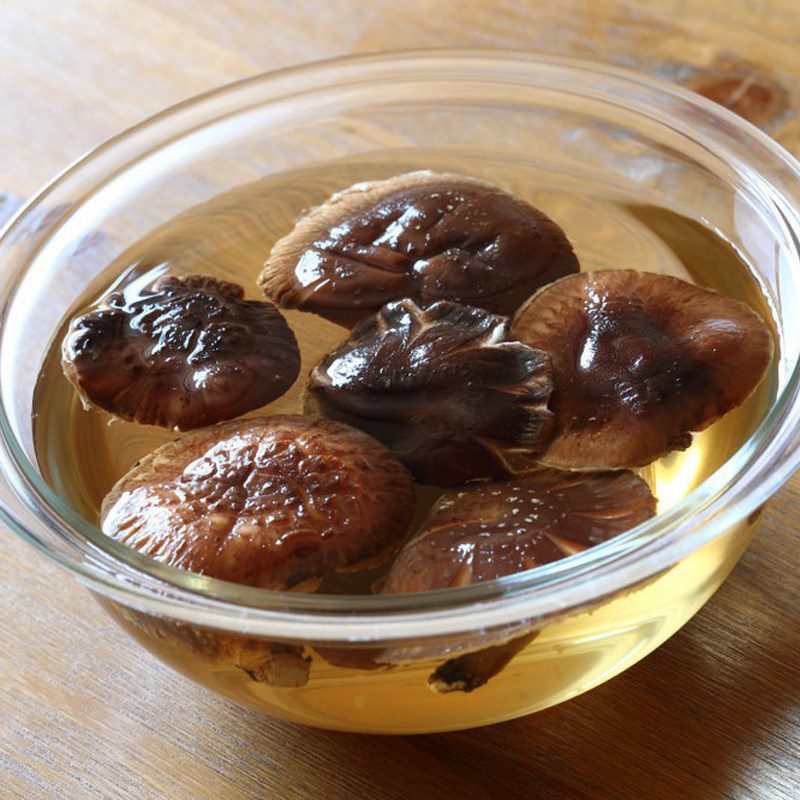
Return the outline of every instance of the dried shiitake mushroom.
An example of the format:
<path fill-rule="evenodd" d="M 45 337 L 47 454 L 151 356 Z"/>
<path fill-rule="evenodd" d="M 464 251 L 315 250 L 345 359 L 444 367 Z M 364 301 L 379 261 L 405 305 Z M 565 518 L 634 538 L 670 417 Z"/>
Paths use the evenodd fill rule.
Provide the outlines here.
<path fill-rule="evenodd" d="M 508 339 L 509 320 L 479 309 L 441 301 L 422 309 L 411 299 L 388 303 L 379 312 L 357 326 L 348 340 L 333 351 L 311 373 L 307 387 L 306 411 L 342 421 L 366 431 L 387 445 L 421 482 L 450 486 L 476 477 L 508 474 L 504 457 L 506 451 L 540 452 L 550 432 L 551 414 L 546 407 L 551 388 L 549 360 L 546 353 Z"/>
<path fill-rule="evenodd" d="M 539 287 L 578 270 L 578 261 L 563 231 L 541 211 L 487 182 L 460 175 L 419 171 L 380 181 L 357 184 L 334 195 L 300 219 L 291 233 L 275 244 L 258 281 L 268 296 L 281 306 L 314 312 L 335 322 L 350 326 L 392 300 L 409 297 L 423 304 L 448 299 L 510 316 Z"/>
<path fill-rule="evenodd" d="M 655 515 L 656 501 L 646 483 L 629 471 L 602 473 L 567 473 L 544 469 L 507 482 L 482 483 L 445 493 L 410 542 L 403 547 L 388 575 L 382 593 L 402 593 L 463 586 L 509 575 L 554 561 L 610 539 Z M 437 691 L 470 691 L 485 683 L 534 637 L 535 632 L 446 661 L 430 676 L 429 684 Z"/>
<path fill-rule="evenodd" d="M 100 305 L 73 319 L 62 346 L 62 368 L 86 405 L 99 407 L 125 420 L 187 430 L 229 419 L 260 407 L 283 395 L 291 386 L 299 373 L 300 357 L 295 337 L 278 310 L 270 303 L 243 299 L 243 290 L 238 285 L 203 276 L 163 277 L 142 291 L 113 292 Z"/>
<path fill-rule="evenodd" d="M 464 586 L 512 574 L 555 561 L 610 539 L 654 516 L 656 502 L 646 482 L 627 470 L 602 473 L 569 473 L 553 470 L 541 470 L 507 481 L 475 484 L 445 493 L 409 543 L 404 546 L 391 568 L 381 593 L 403 593 Z"/>
<path fill-rule="evenodd" d="M 115 485 L 102 504 L 102 529 L 106 534 L 166 564 L 222 580 L 271 589 L 285 589 L 382 554 L 404 534 L 413 514 L 414 496 L 411 480 L 405 469 L 382 445 L 363 433 L 336 422 L 288 415 L 240 420 L 191 432 L 149 454 Z"/>
<path fill-rule="evenodd" d="M 763 320 L 745 304 L 673 277 L 630 270 L 608 270 L 571 275 L 539 291 L 521 311 L 513 323 L 512 336 L 551 354 L 555 388 L 549 405 L 555 416 L 555 434 L 539 462 L 560 469 L 606 469 L 643 466 L 674 449 L 685 449 L 691 442 L 691 432 L 702 430 L 744 401 L 762 380 L 772 357 L 773 340 Z"/>

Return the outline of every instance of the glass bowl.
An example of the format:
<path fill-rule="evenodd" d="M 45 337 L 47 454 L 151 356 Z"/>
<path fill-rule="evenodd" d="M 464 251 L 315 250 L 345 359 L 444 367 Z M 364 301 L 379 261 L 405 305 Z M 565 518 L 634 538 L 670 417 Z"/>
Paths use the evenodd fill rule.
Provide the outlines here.
<path fill-rule="evenodd" d="M 61 174 L 11 220 L 0 238 L 2 316 L 0 323 L 2 516 L 11 528 L 82 582 L 129 633 L 165 662 L 237 703 L 286 719 L 333 729 L 369 732 L 413 733 L 467 728 L 519 716 L 568 699 L 618 674 L 659 645 L 689 619 L 716 590 L 745 548 L 759 510 L 799 463 L 798 395 L 800 182 L 797 163 L 773 141 L 724 109 L 677 87 L 613 67 L 518 53 L 431 51 L 347 58 L 277 72 L 230 85 L 169 109 L 105 143 Z M 490 177 L 523 194 L 535 183 L 537 200 L 574 236 L 584 267 L 606 266 L 629 221 L 646 206 L 662 220 L 677 217 L 704 242 L 724 240 L 753 273 L 755 292 L 773 319 L 779 354 L 757 409 L 751 404 L 745 432 L 701 473 L 687 461 L 671 472 L 683 482 L 656 518 L 603 545 L 551 565 L 488 583 L 450 590 L 401 596 L 351 596 L 273 592 L 238 586 L 170 569 L 106 539 L 58 486 L 46 482 L 35 444 L 33 419 L 37 378 L 60 328 L 89 290 L 109 284 L 121 255 L 168 221 L 259 179 L 286 187 L 320 163 L 362 180 L 385 174 L 391 168 L 449 168 Z M 497 673 L 474 691 L 439 692 L 431 678 L 476 652 Z M 610 221 L 590 201 L 576 210 L 557 201 L 567 189 L 573 198 L 620 197 L 625 215 Z M 717 284 L 735 294 L 746 291 L 705 251 Z M 312 315 L 297 315 L 294 326 L 314 325 Z M 324 198 L 328 186 L 310 194 Z"/>

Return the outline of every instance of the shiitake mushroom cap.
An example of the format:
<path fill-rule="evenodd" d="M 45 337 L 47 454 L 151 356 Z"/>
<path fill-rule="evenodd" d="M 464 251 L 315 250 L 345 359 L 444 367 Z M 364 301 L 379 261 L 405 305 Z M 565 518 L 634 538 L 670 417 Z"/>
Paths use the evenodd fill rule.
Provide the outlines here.
<path fill-rule="evenodd" d="M 672 450 L 686 448 L 691 442 L 691 432 L 701 430 L 741 403 L 752 393 L 764 376 L 772 357 L 773 339 L 764 321 L 746 304 L 670 276 L 626 270 L 604 270 L 568 276 L 540 290 L 519 313 L 512 326 L 513 337 L 550 353 L 555 387 L 549 404 L 556 418 L 553 438 L 539 460 L 542 465 L 563 469 L 606 469 L 643 466 Z"/>
<path fill-rule="evenodd" d="M 600 473 L 569 473 L 553 470 L 539 470 L 509 481 L 474 484 L 445 493 L 409 542 L 404 545 L 389 572 L 381 593 L 403 593 L 465 586 L 513 574 L 552 562 L 606 541 L 654 516 L 657 504 L 646 482 L 628 470 Z"/>
<path fill-rule="evenodd" d="M 350 337 L 332 352 L 312 371 L 307 384 L 305 406 L 307 413 L 316 413 L 361 428 L 388 446 L 420 482 L 441 485 L 453 485 L 478 477 L 508 475 L 504 452 L 518 450 L 534 454 L 540 452 L 551 431 L 551 413 L 546 407 L 551 388 L 549 359 L 544 352 L 508 339 L 509 320 L 480 309 L 440 300 L 423 309 L 410 298 L 389 303 L 354 329 Z"/>
<path fill-rule="evenodd" d="M 184 277 L 166 276 L 141 291 L 114 292 L 72 321 L 62 346 L 62 364 L 65 373 L 86 405 L 101 408 L 120 418 L 131 421 L 187 430 L 230 419 L 265 405 L 285 393 L 295 381 L 300 368 L 300 356 L 295 336 L 276 307 L 271 302 L 246 300 L 241 286 L 206 276 L 193 275 Z"/>
<path fill-rule="evenodd" d="M 555 561 L 617 536 L 654 515 L 657 503 L 646 483 L 629 471 L 598 473 L 567 473 L 551 470 L 542 470 L 505 482 L 475 484 L 443 494 L 410 542 L 402 548 L 387 577 L 381 593 L 403 593 L 457 587 L 502 577 Z M 427 683 L 437 693 L 474 691 L 502 671 L 539 633 L 535 628 L 504 641 L 448 658 L 431 673 Z M 384 653 L 375 660 L 390 661 L 402 659 L 402 652 Z"/>
<path fill-rule="evenodd" d="M 360 183 L 337 193 L 299 219 L 294 229 L 274 245 L 258 281 L 263 289 L 280 306 L 314 312 L 334 322 L 350 326 L 392 300 L 409 297 L 425 305 L 438 300 L 450 300 L 510 316 L 538 288 L 578 269 L 577 259 L 562 229 L 541 211 L 488 182 L 455 174 L 418 171 L 379 181 Z"/>
<path fill-rule="evenodd" d="M 145 457 L 115 485 L 102 504 L 102 531 L 119 541 L 166 564 L 215 578 L 270 589 L 285 589 L 322 576 L 326 571 L 348 567 L 386 551 L 405 534 L 413 513 L 414 491 L 408 471 L 379 443 L 362 432 L 336 422 L 289 415 L 252 418 L 190 432 Z"/>

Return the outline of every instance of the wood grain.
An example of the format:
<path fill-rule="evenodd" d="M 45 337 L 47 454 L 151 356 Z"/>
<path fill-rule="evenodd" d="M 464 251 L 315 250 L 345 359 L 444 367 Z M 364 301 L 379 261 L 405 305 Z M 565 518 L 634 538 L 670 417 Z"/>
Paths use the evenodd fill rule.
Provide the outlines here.
<path fill-rule="evenodd" d="M 348 798 L 352 797 L 413 798 L 759 798 L 777 800 L 800 797 L 800 552 L 797 543 L 800 477 L 778 493 L 761 521 L 756 539 L 725 586 L 696 618 L 647 660 L 587 695 L 529 718 L 475 731 L 436 736 L 383 738 L 326 733 L 278 723 L 239 710 L 168 671 L 124 636 L 80 587 L 5 530 L 0 534 L 0 796 L 18 798 Z M 408 47 L 477 46 L 520 48 L 585 56 L 641 69 L 686 83 L 747 116 L 800 156 L 800 9 L 794 0 L 684 0 L 533 3 L 481 0 L 375 0 L 320 0 L 190 3 L 180 0 L 71 0 L 5 0 L 0 7 L 0 153 L 0 190 L 24 197 L 65 164 L 116 131 L 176 100 L 230 80 L 301 61 L 352 52 Z"/>

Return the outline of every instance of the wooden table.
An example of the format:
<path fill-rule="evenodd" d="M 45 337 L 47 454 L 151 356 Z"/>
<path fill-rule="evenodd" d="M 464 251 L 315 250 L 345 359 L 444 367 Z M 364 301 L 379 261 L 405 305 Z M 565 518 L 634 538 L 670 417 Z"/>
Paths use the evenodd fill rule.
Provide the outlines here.
<path fill-rule="evenodd" d="M 760 524 L 756 540 L 724 587 L 695 619 L 647 660 L 585 696 L 526 719 L 459 734 L 386 738 L 326 733 L 278 723 L 239 710 L 168 671 L 128 639 L 75 583 L 5 531 L 0 531 L 0 796 L 26 798 L 350 798 L 715 798 L 800 798 L 800 513 L 800 476 L 778 494 Z M 795 0 L 689 0 L 521 3 L 510 0 L 334 0 L 187 2 L 180 0 L 4 0 L 0 7 L 0 186 L 9 204 L 33 191 L 54 172 L 102 139 L 174 101 L 227 81 L 293 63 L 351 52 L 407 47 L 491 46 L 574 54 L 627 65 L 686 83 L 749 117 L 800 156 L 800 7 Z"/>

